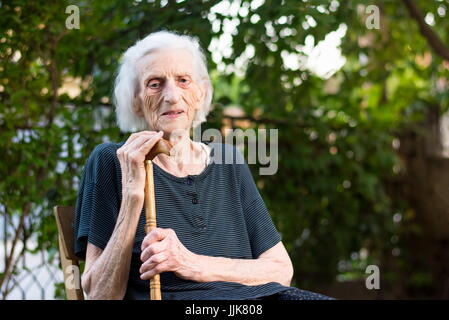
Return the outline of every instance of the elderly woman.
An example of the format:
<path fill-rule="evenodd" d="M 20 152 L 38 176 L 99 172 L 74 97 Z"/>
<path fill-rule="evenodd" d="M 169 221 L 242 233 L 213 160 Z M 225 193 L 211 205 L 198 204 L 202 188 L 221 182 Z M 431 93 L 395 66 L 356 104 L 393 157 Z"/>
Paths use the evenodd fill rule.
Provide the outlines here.
<path fill-rule="evenodd" d="M 100 144 L 92 152 L 85 166 L 76 205 L 75 236 L 75 251 L 78 256 L 86 259 L 82 285 L 89 299 L 149 299 L 149 279 L 160 273 L 163 299 L 260 299 L 268 297 L 276 299 L 318 299 L 327 297 L 314 293 L 289 287 L 293 274 L 292 263 L 259 193 L 246 163 L 226 163 L 215 161 L 215 154 L 234 153 L 241 158 L 236 148 L 228 144 L 195 142 L 190 139 L 190 129 L 204 121 L 211 107 L 212 88 L 203 51 L 194 38 L 165 31 L 161 31 L 149 35 L 126 51 L 116 80 L 114 93 L 118 123 L 121 130 L 134 132 L 125 142 Z M 159 154 L 153 161 L 158 228 L 145 235 L 144 189 L 145 181 L 144 158 L 160 138 L 170 140 L 173 145 L 171 156 Z"/>

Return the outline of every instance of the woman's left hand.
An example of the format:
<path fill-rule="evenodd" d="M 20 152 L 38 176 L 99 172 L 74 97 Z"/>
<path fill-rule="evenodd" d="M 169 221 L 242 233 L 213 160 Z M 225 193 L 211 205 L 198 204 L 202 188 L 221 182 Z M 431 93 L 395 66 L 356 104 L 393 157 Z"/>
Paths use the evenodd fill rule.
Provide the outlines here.
<path fill-rule="evenodd" d="M 195 263 L 195 254 L 188 250 L 181 242 L 173 229 L 156 228 L 145 236 L 141 248 L 142 251 L 141 256 L 142 265 L 140 269 L 141 279 L 146 280 L 150 279 L 155 275 L 164 272 L 173 272 L 179 277 L 185 279 L 192 279 L 194 274 L 193 267 Z"/>

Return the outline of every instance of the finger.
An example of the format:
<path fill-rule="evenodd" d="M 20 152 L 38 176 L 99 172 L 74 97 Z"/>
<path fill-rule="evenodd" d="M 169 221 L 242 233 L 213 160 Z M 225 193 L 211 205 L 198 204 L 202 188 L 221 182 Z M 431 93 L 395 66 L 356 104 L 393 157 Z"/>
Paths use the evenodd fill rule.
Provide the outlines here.
<path fill-rule="evenodd" d="M 128 156 L 131 157 L 141 157 L 144 155 L 146 155 L 157 142 L 158 140 L 162 139 L 163 133 L 161 130 L 160 132 L 150 135 L 144 135 L 136 139 L 128 148 Z"/>
<path fill-rule="evenodd" d="M 155 134 L 146 141 L 143 142 L 139 147 L 139 153 L 143 153 L 146 155 L 156 144 L 163 136 L 163 132 L 161 130 L 160 132 Z"/>
<path fill-rule="evenodd" d="M 152 256 L 161 252 L 165 250 L 166 245 L 161 240 L 160 242 L 156 242 L 146 247 L 147 248 L 143 250 L 140 257 L 142 262 L 144 262 L 150 258 Z"/>
<path fill-rule="evenodd" d="M 160 134 L 154 131 L 142 131 L 144 132 L 139 132 L 138 135 L 134 136 L 132 140 L 128 142 L 123 146 L 125 152 L 126 151 L 130 151 L 138 149 L 143 144 L 154 136 Z"/>
<path fill-rule="evenodd" d="M 155 255 L 151 256 L 148 260 L 143 263 L 142 264 L 139 270 L 139 271 L 141 274 L 151 270 L 152 269 L 157 265 L 164 262 L 164 261 L 168 260 L 168 256 L 166 252 L 162 252 Z"/>
<path fill-rule="evenodd" d="M 129 162 L 131 161 L 135 161 L 143 166 L 144 164 L 144 160 L 145 156 L 157 142 L 158 140 L 162 139 L 163 133 L 162 131 L 151 135 L 143 135 L 131 143 L 125 150 L 125 161 Z"/>
<path fill-rule="evenodd" d="M 139 131 L 141 132 L 136 132 L 131 134 L 126 141 L 125 145 L 126 144 L 129 144 L 136 139 L 143 135 L 147 135 L 149 134 L 151 135 L 157 133 L 157 131 Z"/>
<path fill-rule="evenodd" d="M 141 132 L 137 133 L 133 133 L 128 139 L 122 147 L 117 150 L 117 154 L 122 154 L 126 155 L 129 151 L 134 149 L 136 144 L 139 140 L 140 138 L 141 142 L 137 145 L 139 145 L 145 140 L 142 140 L 142 137 L 144 137 L 144 135 L 148 135 L 148 133 L 144 132 Z"/>
<path fill-rule="evenodd" d="M 143 280 L 149 280 L 155 276 L 157 274 L 155 270 L 153 269 L 151 270 L 146 272 L 142 274 L 141 274 L 140 278 Z"/>
<path fill-rule="evenodd" d="M 158 264 L 153 268 L 152 269 L 141 274 L 140 278 L 143 280 L 148 280 L 155 276 L 157 274 L 161 274 L 159 273 L 170 271 L 169 265 L 168 265 L 167 261 L 165 261 L 163 262 Z"/>
<path fill-rule="evenodd" d="M 153 243 L 158 241 L 162 241 L 167 235 L 168 237 L 168 231 L 167 233 L 166 229 L 160 228 L 156 228 L 146 235 L 142 242 L 141 248 L 142 252 L 147 247 Z"/>
<path fill-rule="evenodd" d="M 159 253 L 152 256 L 148 261 L 150 261 L 150 263 L 156 264 L 160 264 L 168 260 L 168 255 L 166 251 L 163 251 Z"/>

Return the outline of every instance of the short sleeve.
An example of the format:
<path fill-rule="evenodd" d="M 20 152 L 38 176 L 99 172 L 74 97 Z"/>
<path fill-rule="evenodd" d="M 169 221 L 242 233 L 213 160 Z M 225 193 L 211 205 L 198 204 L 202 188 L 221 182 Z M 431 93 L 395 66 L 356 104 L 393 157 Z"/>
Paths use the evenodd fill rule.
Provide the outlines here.
<path fill-rule="evenodd" d="M 117 171 L 118 159 L 116 157 L 116 148 L 114 149 L 113 144 L 105 143 L 96 147 L 89 157 L 84 168 L 77 199 L 75 212 L 76 214 L 74 221 L 74 246 L 75 254 L 81 258 L 85 258 L 88 241 L 103 250 L 106 246 L 114 229 L 119 211 L 121 199 L 121 195 L 118 191 L 122 187 L 118 185 Z"/>
<path fill-rule="evenodd" d="M 245 218 L 248 233 L 254 258 L 258 258 L 261 254 L 281 241 L 281 235 L 277 230 L 266 206 L 258 190 L 248 165 L 245 161 L 241 153 L 236 149 L 237 157 L 241 158 L 239 164 L 236 164 L 240 169 L 241 201 Z"/>

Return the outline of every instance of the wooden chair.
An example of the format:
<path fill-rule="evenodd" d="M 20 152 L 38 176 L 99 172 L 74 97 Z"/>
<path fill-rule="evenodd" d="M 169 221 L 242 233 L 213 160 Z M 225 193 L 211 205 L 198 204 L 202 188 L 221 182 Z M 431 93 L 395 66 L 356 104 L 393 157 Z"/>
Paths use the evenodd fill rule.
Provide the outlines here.
<path fill-rule="evenodd" d="M 68 206 L 54 206 L 54 212 L 57 224 L 59 239 L 59 247 L 60 259 L 64 276 L 64 282 L 67 300 L 84 300 L 84 295 L 81 284 L 81 272 L 79 263 L 80 259 L 74 254 L 74 244 L 73 223 L 75 215 L 75 208 Z"/>

